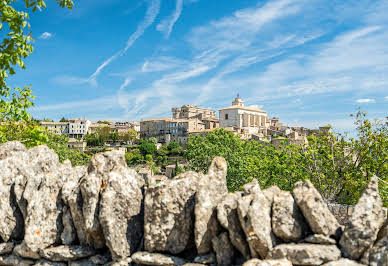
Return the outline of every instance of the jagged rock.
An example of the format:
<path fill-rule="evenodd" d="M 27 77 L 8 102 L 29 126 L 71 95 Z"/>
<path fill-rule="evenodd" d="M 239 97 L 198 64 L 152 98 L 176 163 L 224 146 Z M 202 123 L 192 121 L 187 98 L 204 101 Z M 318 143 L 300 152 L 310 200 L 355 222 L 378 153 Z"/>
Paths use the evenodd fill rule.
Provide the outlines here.
<path fill-rule="evenodd" d="M 182 265 L 185 266 L 203 266 L 207 264 L 195 263 L 186 263 Z"/>
<path fill-rule="evenodd" d="M 272 208 L 272 229 L 274 234 L 278 237 L 286 241 L 296 241 L 301 239 L 307 227 L 304 221 L 304 219 L 292 196 L 290 192 L 286 191 L 278 191 L 274 196 Z"/>
<path fill-rule="evenodd" d="M 118 261 L 130 256 L 138 248 L 143 232 L 143 215 L 141 207 L 143 197 L 141 187 L 144 183 L 140 182 L 140 178 L 134 169 L 124 169 L 120 172 L 109 172 L 107 180 L 106 187 L 102 189 L 101 195 L 99 219 L 107 245 L 111 252 L 113 259 Z"/>
<path fill-rule="evenodd" d="M 158 253 L 140 252 L 135 252 L 131 257 L 131 258 L 134 263 L 146 265 L 165 266 L 179 266 L 185 264 L 187 261 L 181 258 L 177 257 Z"/>
<path fill-rule="evenodd" d="M 145 207 L 144 214 L 144 242 L 145 250 L 150 252 L 159 251 L 166 251 L 176 255 L 189 247 L 194 238 L 194 217 L 195 195 L 201 175 L 190 171 L 182 174 L 173 179 L 165 181 L 156 186 L 150 187 L 146 190 L 144 203 Z"/>
<path fill-rule="evenodd" d="M 274 237 L 271 230 L 271 218 L 270 214 L 271 210 L 268 201 L 260 189 L 256 179 L 255 178 L 252 182 L 244 186 L 244 193 L 251 193 L 243 196 L 238 202 L 238 214 L 241 225 L 245 233 L 252 257 L 258 257 L 265 258 L 270 250 L 272 249 L 274 242 Z"/>
<path fill-rule="evenodd" d="M 200 264 L 215 264 L 216 262 L 216 257 L 214 253 L 210 253 L 208 254 L 200 255 L 194 258 L 194 262 Z"/>
<path fill-rule="evenodd" d="M 379 195 L 378 186 L 378 177 L 373 176 L 370 181 L 355 207 L 353 213 L 346 226 L 343 234 L 340 240 L 340 243 L 342 250 L 346 256 L 352 259 L 359 259 L 368 248 L 372 246 L 377 237 L 378 232 L 381 226 L 383 225 L 385 218 L 384 212 L 382 208 L 382 201 Z"/>
<path fill-rule="evenodd" d="M 0 239 L 6 242 L 10 239 L 20 239 L 23 237 L 24 227 L 24 221 L 16 202 L 14 188 L 14 183 L 17 176 L 24 176 L 28 174 L 26 165 L 27 149 L 20 142 L 7 142 L 7 143 L 0 145 L 0 221 Z"/>
<path fill-rule="evenodd" d="M 219 235 L 213 238 L 212 241 L 212 247 L 216 254 L 217 265 L 231 265 L 233 261 L 234 253 L 234 249 L 232 245 L 229 240 L 228 233 L 224 232 Z"/>
<path fill-rule="evenodd" d="M 54 262 L 43 259 L 42 259 L 38 261 L 32 266 L 67 266 L 67 264 L 62 262 Z"/>
<path fill-rule="evenodd" d="M 40 259 L 41 258 L 38 252 L 39 251 L 34 251 L 29 248 L 26 244 L 27 243 L 22 242 L 22 243 L 14 247 L 13 251 L 13 255 L 14 254 L 21 257 L 36 259 Z"/>
<path fill-rule="evenodd" d="M 250 259 L 252 260 L 247 261 L 242 265 L 245 266 L 292 266 L 292 264 L 289 260 L 285 259 L 270 259 L 264 260 L 254 259 Z"/>
<path fill-rule="evenodd" d="M 62 200 L 70 210 L 72 222 L 76 230 L 76 234 L 78 238 L 81 245 L 87 245 L 86 236 L 85 224 L 82 211 L 83 200 L 80 189 L 79 184 L 81 178 L 86 175 L 88 169 L 84 166 L 77 166 L 69 173 L 67 181 L 64 184 L 62 188 Z M 64 232 L 66 229 L 66 224 L 65 227 Z"/>
<path fill-rule="evenodd" d="M 304 242 L 316 244 L 324 244 L 328 245 L 332 244 L 336 244 L 336 240 L 327 236 L 318 234 L 314 234 L 309 236 L 304 239 Z"/>
<path fill-rule="evenodd" d="M 295 200 L 301 211 L 309 224 L 312 231 L 317 234 L 330 235 L 336 235 L 340 226 L 338 222 L 334 216 L 330 211 L 326 203 L 324 202 L 322 197 L 309 180 L 300 181 L 295 183 L 293 192 Z"/>
<path fill-rule="evenodd" d="M 12 251 L 14 247 L 14 243 L 10 242 L 6 242 L 8 243 L 1 243 L 0 246 L 0 255 L 2 255 L 12 253 Z"/>
<path fill-rule="evenodd" d="M 68 206 L 64 206 L 63 210 L 62 219 L 63 226 L 64 228 L 61 234 L 61 238 L 62 244 L 69 245 L 71 245 L 75 240 L 77 236 L 76 234 L 76 230 L 74 226 L 70 210 Z"/>
<path fill-rule="evenodd" d="M 63 246 L 52 247 L 44 249 L 39 252 L 42 257 L 48 260 L 53 261 L 71 261 L 79 259 L 88 257 L 94 255 L 96 252 L 93 248 L 84 246 L 75 246 L 61 245 Z"/>
<path fill-rule="evenodd" d="M 262 191 L 264 195 L 268 201 L 270 206 L 272 206 L 273 202 L 274 202 L 274 198 L 277 194 L 281 192 L 281 190 L 276 186 L 272 186 L 270 187 L 262 190 Z"/>
<path fill-rule="evenodd" d="M 15 181 L 15 193 L 17 202 L 24 217 L 25 232 L 23 241 L 20 248 L 16 247 L 20 255 L 24 254 L 25 257 L 38 258 L 34 255 L 40 249 L 45 248 L 57 242 L 60 238 L 60 233 L 62 230 L 62 224 L 59 219 L 63 206 L 60 197 L 60 190 L 65 179 L 62 166 L 59 162 L 57 153 L 43 145 L 32 148 L 28 151 L 28 157 L 26 158 L 29 175 L 19 176 Z"/>
<path fill-rule="evenodd" d="M 337 261 L 333 261 L 323 264 L 323 266 L 361 266 L 364 264 L 360 264 L 355 261 L 344 258 L 338 260 Z"/>
<path fill-rule="evenodd" d="M 128 266 L 132 265 L 132 259 L 130 258 L 125 258 L 125 259 L 115 262 L 107 263 L 109 264 L 105 264 L 103 265 L 110 266 Z"/>
<path fill-rule="evenodd" d="M 0 265 L 15 266 L 24 266 L 33 265 L 34 263 L 34 261 L 33 260 L 25 259 L 21 257 L 14 255 L 7 255 L 3 256 L 0 256 Z"/>
<path fill-rule="evenodd" d="M 125 161 L 124 152 L 118 151 L 110 151 L 104 153 L 95 155 L 91 160 L 88 169 L 88 173 L 80 180 L 80 188 L 83 201 L 82 206 L 82 210 L 86 233 L 86 242 L 90 245 L 96 248 L 102 248 L 105 244 L 104 234 L 98 216 L 100 209 L 99 203 L 100 201 L 100 195 L 106 187 L 110 175 L 115 172 L 117 176 L 133 176 L 133 172 L 127 166 Z M 139 187 L 143 186 L 144 180 L 140 178 L 137 174 L 134 178 L 138 178 L 137 182 Z M 113 247 L 113 242 L 109 243 Z M 113 241 L 112 239 L 107 241 Z"/>
<path fill-rule="evenodd" d="M 202 177 L 195 197 L 196 201 L 195 210 L 195 228 L 194 226 L 195 243 L 199 254 L 204 254 L 211 251 L 211 240 L 220 232 L 220 226 L 218 222 L 216 212 L 215 210 L 217 206 L 222 200 L 227 193 L 226 179 L 227 167 L 225 159 L 221 157 L 215 157 L 213 160 L 207 174 Z"/>
<path fill-rule="evenodd" d="M 237 210 L 238 204 L 238 200 L 242 197 L 240 192 L 235 193 L 228 193 L 224 199 L 217 206 L 217 217 L 222 227 L 223 227 L 228 231 L 230 238 L 231 242 L 236 249 L 246 258 L 250 256 L 248 243 L 246 242 L 245 235 L 240 223 Z"/>
<path fill-rule="evenodd" d="M 368 261 L 371 266 L 375 266 L 388 265 L 388 220 L 386 220 L 386 224 L 385 225 L 380 231 L 377 240 L 373 246 L 368 252 Z"/>
<path fill-rule="evenodd" d="M 280 259 L 285 258 L 291 261 L 293 265 L 320 265 L 327 262 L 339 260 L 341 257 L 341 253 L 339 249 L 334 245 L 307 244 L 280 244 L 273 249 L 269 255 L 269 258 L 276 259 Z"/>

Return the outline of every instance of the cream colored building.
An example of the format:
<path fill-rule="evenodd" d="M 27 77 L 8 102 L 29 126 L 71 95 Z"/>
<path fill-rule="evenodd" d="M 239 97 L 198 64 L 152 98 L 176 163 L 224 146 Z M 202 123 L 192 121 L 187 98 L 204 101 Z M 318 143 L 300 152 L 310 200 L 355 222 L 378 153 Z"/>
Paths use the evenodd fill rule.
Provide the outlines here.
<path fill-rule="evenodd" d="M 201 120 L 208 118 L 216 118 L 216 111 L 208 108 L 204 108 L 196 106 L 188 105 L 184 105 L 181 107 L 172 108 L 172 117 L 175 119 L 192 119 L 197 118 Z"/>
<path fill-rule="evenodd" d="M 70 138 L 82 138 L 88 133 L 88 129 L 91 123 L 91 121 L 85 119 L 81 119 L 71 118 L 73 119 L 69 119 L 69 124 L 68 122 L 69 128 L 69 133 L 68 133 Z"/>
<path fill-rule="evenodd" d="M 266 130 L 269 126 L 269 121 L 268 116 L 266 112 L 255 107 L 246 107 L 243 100 L 237 96 L 230 107 L 224 108 L 219 110 L 219 126 L 222 128 L 232 128 L 239 133 L 247 135 L 262 133 L 266 135 Z"/>
<path fill-rule="evenodd" d="M 67 135 L 69 132 L 69 123 L 67 122 L 46 122 L 42 121 L 41 123 L 40 121 L 40 125 L 45 128 L 51 132 L 52 132 L 59 135 Z"/>

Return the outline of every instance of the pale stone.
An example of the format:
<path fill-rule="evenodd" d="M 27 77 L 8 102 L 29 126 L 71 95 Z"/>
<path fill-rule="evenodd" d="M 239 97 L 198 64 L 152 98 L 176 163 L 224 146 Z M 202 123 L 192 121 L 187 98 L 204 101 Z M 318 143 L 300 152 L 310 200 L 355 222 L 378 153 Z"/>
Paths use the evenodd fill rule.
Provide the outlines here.
<path fill-rule="evenodd" d="M 128 266 L 133 265 L 132 263 L 132 259 L 130 258 L 126 258 L 121 260 L 120 261 L 108 263 L 109 264 L 103 264 L 106 266 Z"/>
<path fill-rule="evenodd" d="M 323 264 L 323 266 L 361 266 L 364 264 L 361 264 L 355 261 L 344 258 L 340 259 L 336 261 L 333 261 Z"/>
<path fill-rule="evenodd" d="M 341 258 L 341 253 L 339 249 L 334 245 L 307 244 L 282 244 L 275 247 L 269 255 L 269 258 L 276 259 L 280 259 L 284 258 L 290 260 L 293 265 L 320 265 L 324 263 L 337 260 Z"/>
<path fill-rule="evenodd" d="M 278 191 L 274 196 L 272 208 L 272 230 L 275 235 L 283 240 L 288 241 L 297 241 L 301 239 L 307 227 L 304 221 L 304 219 L 292 196 L 290 192 L 286 191 Z"/>
<path fill-rule="evenodd" d="M 244 186 L 245 193 L 251 193 L 243 196 L 238 202 L 238 214 L 241 225 L 245 233 L 252 257 L 256 257 L 265 258 L 274 245 L 274 237 L 271 230 L 271 217 L 270 215 L 271 209 L 267 200 L 260 189 L 256 179 L 255 178 L 252 182 Z"/>
<path fill-rule="evenodd" d="M 379 233 L 377 240 L 373 246 L 369 251 L 368 255 L 368 261 L 371 266 L 375 266 L 388 265 L 388 220 L 386 220 L 386 224 L 385 225 Z"/>
<path fill-rule="evenodd" d="M 245 235 L 240 222 L 238 215 L 237 209 L 238 205 L 238 201 L 241 197 L 240 191 L 235 193 L 228 193 L 224 199 L 217 206 L 217 217 L 222 227 L 223 227 L 228 231 L 230 238 L 231 242 L 236 249 L 246 258 L 250 256 L 248 243 L 246 242 Z"/>
<path fill-rule="evenodd" d="M 1 243 L 0 246 L 0 255 L 2 255 L 12 253 L 12 251 L 14 247 L 14 243 L 10 242 L 6 242 L 8 243 Z"/>
<path fill-rule="evenodd" d="M 42 259 L 38 261 L 34 264 L 32 265 L 37 266 L 67 266 L 67 263 L 59 262 L 54 262 L 43 259 Z"/>
<path fill-rule="evenodd" d="M 3 256 L 0 256 L 0 265 L 15 266 L 24 266 L 33 265 L 34 263 L 34 261 L 33 260 L 25 259 L 21 257 L 14 255 L 7 255 Z"/>
<path fill-rule="evenodd" d="M 336 240 L 327 236 L 318 234 L 313 234 L 315 235 L 311 235 L 305 238 L 304 241 L 305 242 L 316 244 L 324 244 L 328 245 L 332 244 L 336 244 Z"/>
<path fill-rule="evenodd" d="M 156 186 L 150 187 L 146 190 L 145 196 L 144 227 L 144 240 L 145 250 L 150 252 L 159 251 L 166 251 L 175 254 L 179 253 L 190 247 L 190 245 L 194 238 L 194 217 L 195 195 L 201 175 L 190 171 L 182 174 L 173 179 L 167 180 Z"/>
<path fill-rule="evenodd" d="M 62 244 L 69 245 L 70 245 L 75 241 L 77 236 L 75 227 L 74 226 L 70 210 L 68 206 L 64 206 L 62 213 L 62 218 L 63 228 L 64 228 L 61 234 L 61 238 Z"/>
<path fill-rule="evenodd" d="M 104 235 L 106 243 L 110 250 L 113 259 L 118 261 L 130 256 L 138 248 L 143 232 L 143 213 L 141 213 L 142 196 L 141 187 L 144 183 L 139 183 L 140 178 L 134 169 L 124 169 L 120 172 L 111 172 L 107 174 L 107 180 L 106 187 L 102 189 L 101 194 L 99 219 Z"/>
<path fill-rule="evenodd" d="M 26 244 L 27 243 L 22 242 L 22 243 L 14 247 L 13 252 L 16 255 L 22 257 L 35 259 L 39 259 L 41 258 L 38 252 L 39 251 L 34 251 L 29 248 Z"/>
<path fill-rule="evenodd" d="M 95 254 L 96 252 L 93 248 L 89 247 L 81 246 L 75 246 L 61 245 L 63 246 L 52 247 L 41 250 L 40 251 L 40 255 L 44 258 L 51 261 L 71 261 L 83 258 L 89 257 Z"/>
<path fill-rule="evenodd" d="M 382 207 L 382 201 L 379 194 L 378 187 L 378 178 L 374 175 L 370 181 L 355 207 L 353 213 L 346 226 L 343 234 L 340 240 L 340 244 L 343 252 L 348 257 L 355 260 L 359 259 L 368 248 L 372 246 L 377 237 L 378 232 L 385 220 L 385 216 Z"/>
<path fill-rule="evenodd" d="M 202 177 L 195 197 L 196 201 L 195 210 L 195 228 L 194 226 L 195 243 L 199 254 L 204 254 L 211 251 L 211 242 L 213 237 L 217 236 L 220 230 L 220 226 L 217 219 L 216 210 L 217 205 L 221 202 L 223 198 L 227 193 L 226 179 L 227 167 L 225 159 L 220 157 L 213 158 L 213 160 L 207 174 Z"/>
<path fill-rule="evenodd" d="M 324 201 L 322 197 L 309 180 L 299 181 L 300 182 L 295 183 L 293 192 L 295 201 L 299 207 L 305 218 L 310 226 L 311 230 L 316 234 L 331 235 L 336 235 L 340 226 L 338 222 L 334 216 L 330 211 L 327 205 Z"/>
<path fill-rule="evenodd" d="M 146 265 L 165 266 L 180 266 L 186 263 L 187 261 L 178 257 L 157 253 L 141 252 L 135 252 L 131 257 L 131 258 L 134 263 Z"/>
<path fill-rule="evenodd" d="M 255 259 L 251 259 L 243 264 L 242 266 L 292 266 L 292 264 L 289 260 L 285 259 L 269 259 L 263 260 Z"/>
<path fill-rule="evenodd" d="M 281 190 L 276 186 L 272 186 L 270 187 L 262 190 L 262 191 L 264 195 L 268 201 L 270 206 L 272 206 L 274 199 L 277 194 L 281 192 Z"/>
<path fill-rule="evenodd" d="M 234 253 L 234 249 L 232 245 L 229 240 L 228 233 L 224 232 L 219 235 L 213 238 L 212 241 L 212 247 L 216 254 L 217 265 L 231 265 L 233 261 Z"/>

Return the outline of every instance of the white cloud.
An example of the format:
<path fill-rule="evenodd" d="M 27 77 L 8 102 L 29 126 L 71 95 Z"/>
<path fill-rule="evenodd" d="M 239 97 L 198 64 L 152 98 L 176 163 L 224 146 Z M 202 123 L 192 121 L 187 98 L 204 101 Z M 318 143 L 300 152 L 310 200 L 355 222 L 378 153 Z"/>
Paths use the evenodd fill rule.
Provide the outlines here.
<path fill-rule="evenodd" d="M 359 103 L 375 103 L 375 99 L 368 98 L 364 98 L 362 99 L 357 99 L 356 102 Z"/>
<path fill-rule="evenodd" d="M 386 96 L 384 97 L 387 102 L 388 100 L 388 96 Z"/>
<path fill-rule="evenodd" d="M 73 109 L 77 109 L 81 108 L 85 109 L 89 108 L 94 109 L 98 108 L 101 109 L 105 109 L 110 108 L 113 106 L 117 105 L 117 98 L 114 96 L 106 96 L 108 97 L 104 97 L 79 101 L 74 101 L 56 104 L 48 105 L 40 105 L 31 108 L 31 111 L 35 112 L 50 111 L 57 111 Z"/>
<path fill-rule="evenodd" d="M 52 37 L 53 35 L 54 34 L 47 32 L 45 32 L 41 34 L 39 38 L 42 39 L 48 39 Z"/>
<path fill-rule="evenodd" d="M 183 8 L 183 0 L 176 0 L 176 7 L 174 13 L 168 18 L 164 20 L 159 24 L 157 26 L 157 30 L 162 32 L 164 33 L 166 38 L 168 38 L 170 35 L 172 31 L 174 24 L 176 23 L 180 16 Z"/>

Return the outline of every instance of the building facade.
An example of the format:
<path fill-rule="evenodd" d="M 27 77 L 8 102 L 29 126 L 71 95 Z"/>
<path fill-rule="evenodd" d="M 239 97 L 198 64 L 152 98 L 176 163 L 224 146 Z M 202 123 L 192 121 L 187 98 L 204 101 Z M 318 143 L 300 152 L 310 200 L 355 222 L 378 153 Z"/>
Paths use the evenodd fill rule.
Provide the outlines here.
<path fill-rule="evenodd" d="M 67 122 L 47 122 L 44 121 L 40 122 L 40 125 L 45 128 L 51 132 L 52 132 L 59 135 L 67 135 L 69 132 L 69 123 Z"/>
<path fill-rule="evenodd" d="M 267 112 L 254 107 L 246 107 L 242 99 L 238 97 L 232 102 L 232 106 L 225 108 L 219 110 L 219 126 L 222 128 L 231 128 L 235 131 L 242 134 L 248 135 L 262 133 L 266 134 L 266 130 L 269 126 L 269 121 L 268 117 Z"/>

